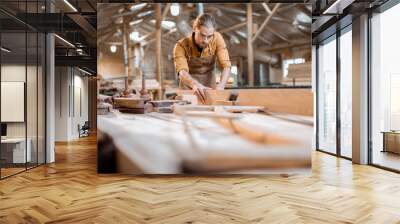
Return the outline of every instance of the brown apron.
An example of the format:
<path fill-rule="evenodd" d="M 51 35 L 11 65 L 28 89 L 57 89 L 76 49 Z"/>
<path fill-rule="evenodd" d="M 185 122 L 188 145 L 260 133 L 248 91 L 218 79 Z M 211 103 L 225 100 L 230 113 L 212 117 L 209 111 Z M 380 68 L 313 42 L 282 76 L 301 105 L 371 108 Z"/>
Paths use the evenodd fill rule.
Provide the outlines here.
<path fill-rule="evenodd" d="M 211 50 L 212 49 L 208 48 L 210 52 L 210 56 L 204 57 L 195 57 L 191 56 L 192 49 L 191 48 L 189 44 L 189 39 L 185 39 L 184 44 L 186 45 L 184 49 L 189 51 L 190 52 L 186 52 L 186 56 L 188 64 L 189 69 L 189 73 L 192 77 L 193 78 L 202 84 L 207 87 L 215 88 L 216 86 L 216 81 L 213 72 L 215 65 L 215 55 L 211 55 Z M 185 84 L 180 81 L 179 84 L 180 89 L 188 89 L 188 88 Z"/>

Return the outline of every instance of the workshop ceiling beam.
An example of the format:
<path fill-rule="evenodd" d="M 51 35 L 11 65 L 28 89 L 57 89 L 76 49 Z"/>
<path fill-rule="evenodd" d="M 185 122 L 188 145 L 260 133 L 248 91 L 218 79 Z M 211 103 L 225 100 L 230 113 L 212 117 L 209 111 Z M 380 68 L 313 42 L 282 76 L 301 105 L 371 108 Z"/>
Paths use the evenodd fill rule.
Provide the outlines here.
<path fill-rule="evenodd" d="M 290 42 L 289 38 L 286 36 L 280 33 L 271 27 L 266 27 L 266 29 L 281 39 L 287 42 Z"/>
<path fill-rule="evenodd" d="M 164 38 L 168 36 L 169 36 L 177 31 L 177 30 L 178 29 L 174 28 L 170 30 L 162 34 L 162 35 Z M 155 39 L 154 37 L 153 39 L 151 39 L 148 41 L 144 41 L 144 43 L 142 43 L 142 46 L 144 46 L 148 45 L 156 40 Z"/>
<path fill-rule="evenodd" d="M 157 81 L 159 82 L 160 88 L 158 91 L 158 99 L 161 100 L 162 98 L 162 84 L 163 78 L 161 72 L 161 34 L 162 36 L 161 24 L 163 17 L 162 19 L 161 8 L 161 3 L 156 3 L 155 6 L 155 10 L 156 22 L 155 24 L 156 32 L 156 73 Z"/>
<path fill-rule="evenodd" d="M 278 5 L 277 3 L 271 12 L 264 21 L 260 27 L 252 38 L 252 42 L 254 42 L 266 26 L 273 16 L 278 8 L 279 8 L 280 4 L 279 2 Z"/>
<path fill-rule="evenodd" d="M 272 45 L 272 42 L 268 40 L 264 37 L 262 36 L 260 36 L 257 38 L 263 42 L 268 45 Z"/>
<path fill-rule="evenodd" d="M 272 11 L 266 3 L 262 3 L 262 5 L 269 15 L 270 13 L 271 15 Z"/>
<path fill-rule="evenodd" d="M 260 50 L 271 52 L 278 51 L 285 49 L 295 48 L 296 47 L 309 46 L 311 45 L 311 41 L 307 40 L 303 40 L 301 41 L 297 41 L 293 43 L 288 43 L 274 44 L 273 46 L 269 47 L 260 48 Z"/>
<path fill-rule="evenodd" d="M 247 3 L 247 51 L 248 71 L 247 69 L 248 82 L 249 86 L 254 86 L 254 59 L 253 44 L 252 40 L 253 32 L 253 21 L 252 16 L 253 18 L 253 12 L 252 5 L 251 3 Z"/>
<path fill-rule="evenodd" d="M 166 17 L 169 11 L 171 4 L 172 3 L 167 3 L 167 4 L 164 9 L 162 15 L 162 19 L 163 21 Z"/>
<path fill-rule="evenodd" d="M 233 26 L 222 29 L 219 31 L 221 34 L 224 33 L 234 30 L 238 29 L 239 28 L 243 27 L 247 25 L 247 22 L 241 22 L 243 23 L 239 23 Z"/>

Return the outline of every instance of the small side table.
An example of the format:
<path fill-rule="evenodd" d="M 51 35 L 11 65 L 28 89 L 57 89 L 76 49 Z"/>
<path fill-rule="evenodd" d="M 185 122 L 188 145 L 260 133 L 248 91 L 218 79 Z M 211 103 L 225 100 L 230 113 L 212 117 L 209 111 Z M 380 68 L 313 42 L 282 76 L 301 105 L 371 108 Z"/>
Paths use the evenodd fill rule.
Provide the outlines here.
<path fill-rule="evenodd" d="M 383 148 L 382 152 L 390 152 L 398 154 L 400 154 L 400 131 L 384 131 L 380 132 L 383 133 Z"/>
<path fill-rule="evenodd" d="M 26 138 L 7 138 L 1 140 L 2 150 L 2 159 L 5 160 L 5 163 L 16 164 L 20 164 L 28 162 L 31 162 L 31 156 L 32 158 L 31 150 L 32 142 L 30 138 L 24 139 Z M 25 144 L 27 144 L 26 150 L 25 148 Z"/>

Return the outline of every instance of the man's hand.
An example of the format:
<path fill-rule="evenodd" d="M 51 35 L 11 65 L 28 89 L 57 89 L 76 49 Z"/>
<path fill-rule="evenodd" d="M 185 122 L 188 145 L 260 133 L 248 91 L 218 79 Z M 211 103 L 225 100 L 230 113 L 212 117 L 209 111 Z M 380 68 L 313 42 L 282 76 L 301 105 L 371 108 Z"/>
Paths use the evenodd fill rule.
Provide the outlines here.
<path fill-rule="evenodd" d="M 211 89 L 212 88 L 206 87 L 203 85 L 199 83 L 195 83 L 197 84 L 194 84 L 192 88 L 195 94 L 198 98 L 201 103 L 204 104 L 206 101 L 207 96 L 206 95 L 206 90 Z"/>
<path fill-rule="evenodd" d="M 182 69 L 179 73 L 179 77 L 180 79 L 185 85 L 190 87 L 194 92 L 194 93 L 198 98 L 200 102 L 204 104 L 206 101 L 206 93 L 205 91 L 210 88 L 207 87 L 203 85 L 191 77 L 189 73 L 187 71 L 183 70 Z"/>

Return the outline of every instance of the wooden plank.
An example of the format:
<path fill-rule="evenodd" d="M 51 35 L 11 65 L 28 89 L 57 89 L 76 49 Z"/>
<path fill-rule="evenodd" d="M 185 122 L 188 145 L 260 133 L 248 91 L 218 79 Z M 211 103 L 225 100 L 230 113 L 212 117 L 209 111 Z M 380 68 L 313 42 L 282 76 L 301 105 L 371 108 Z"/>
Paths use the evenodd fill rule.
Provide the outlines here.
<path fill-rule="evenodd" d="M 275 112 L 309 116 L 313 116 L 313 94 L 310 89 L 291 89 L 241 89 L 237 90 L 238 94 L 239 94 L 236 105 L 247 106 L 265 106 L 268 111 Z M 207 90 L 207 97 L 206 101 L 208 105 L 215 105 L 219 101 L 226 101 L 231 93 L 231 90 Z M 179 90 L 177 95 L 191 95 L 193 91 L 189 90 Z"/>
<path fill-rule="evenodd" d="M 118 97 L 120 98 L 114 98 L 114 103 L 117 107 L 134 108 L 144 108 L 145 102 L 146 104 L 146 99 L 134 98 Z"/>

